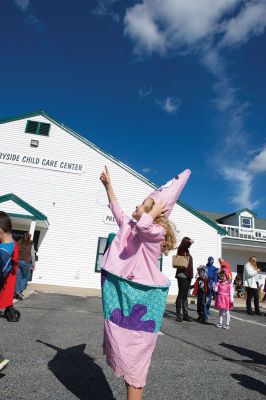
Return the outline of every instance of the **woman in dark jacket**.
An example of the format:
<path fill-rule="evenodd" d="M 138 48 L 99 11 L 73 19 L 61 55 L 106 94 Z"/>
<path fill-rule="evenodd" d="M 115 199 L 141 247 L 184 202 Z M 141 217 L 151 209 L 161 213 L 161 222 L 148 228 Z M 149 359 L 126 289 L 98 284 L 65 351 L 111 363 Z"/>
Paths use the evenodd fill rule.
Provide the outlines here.
<path fill-rule="evenodd" d="M 188 300 L 187 298 L 193 276 L 193 259 L 190 254 L 189 249 L 194 240 L 187 237 L 184 237 L 181 242 L 177 250 L 177 255 L 190 257 L 189 258 L 188 268 L 178 267 L 177 266 L 175 278 L 177 279 L 178 287 L 178 295 L 176 301 L 176 320 L 181 323 L 183 320 L 191 322 L 192 320 L 188 314 Z M 183 310 L 183 317 L 182 319 L 181 312 L 181 306 Z"/>

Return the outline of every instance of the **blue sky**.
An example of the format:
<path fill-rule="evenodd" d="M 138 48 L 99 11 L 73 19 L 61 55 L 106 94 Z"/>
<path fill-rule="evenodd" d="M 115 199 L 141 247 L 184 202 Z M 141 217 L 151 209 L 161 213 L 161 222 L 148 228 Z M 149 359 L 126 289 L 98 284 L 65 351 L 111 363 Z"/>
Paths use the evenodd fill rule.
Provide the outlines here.
<path fill-rule="evenodd" d="M 160 185 L 185 168 L 192 169 L 192 176 L 180 199 L 197 209 L 228 212 L 245 207 L 253 209 L 262 217 L 266 217 L 266 86 L 265 82 L 266 60 L 266 0 L 186 0 L 144 0 L 140 1 L 104 0 L 58 0 L 53 2 L 37 0 L 2 0 L 0 7 L 1 83 L 0 102 L 0 117 L 15 115 L 41 108 L 156 183 Z"/>

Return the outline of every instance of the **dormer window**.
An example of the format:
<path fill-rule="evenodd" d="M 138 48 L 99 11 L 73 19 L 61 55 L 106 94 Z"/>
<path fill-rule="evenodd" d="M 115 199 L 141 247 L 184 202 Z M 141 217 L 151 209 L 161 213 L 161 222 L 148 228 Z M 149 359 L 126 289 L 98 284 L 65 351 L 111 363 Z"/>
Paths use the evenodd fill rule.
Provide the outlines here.
<path fill-rule="evenodd" d="M 44 123 L 36 121 L 28 120 L 26 126 L 25 132 L 28 133 L 44 136 L 49 136 L 50 126 L 50 124 L 48 123 Z"/>
<path fill-rule="evenodd" d="M 252 228 L 252 218 L 246 217 L 241 217 L 241 227 L 246 228 Z"/>

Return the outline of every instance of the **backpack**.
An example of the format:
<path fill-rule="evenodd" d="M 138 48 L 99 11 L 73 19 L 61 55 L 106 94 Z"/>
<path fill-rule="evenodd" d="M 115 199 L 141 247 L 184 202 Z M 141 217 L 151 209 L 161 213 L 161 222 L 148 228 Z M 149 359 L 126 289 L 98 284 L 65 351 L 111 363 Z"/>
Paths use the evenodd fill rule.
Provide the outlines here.
<path fill-rule="evenodd" d="M 6 249 L 2 247 L 0 249 L 0 291 L 3 287 L 6 279 L 13 268 L 15 260 L 14 257 L 14 253 L 16 249 L 17 244 L 18 243 L 14 242 L 14 246 L 12 251 L 11 253 Z"/>

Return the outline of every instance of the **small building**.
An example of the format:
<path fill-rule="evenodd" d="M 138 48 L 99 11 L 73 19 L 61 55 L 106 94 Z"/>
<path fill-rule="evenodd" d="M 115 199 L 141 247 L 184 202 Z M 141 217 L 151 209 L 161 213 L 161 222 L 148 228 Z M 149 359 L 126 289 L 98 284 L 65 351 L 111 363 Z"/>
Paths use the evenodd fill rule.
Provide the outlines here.
<path fill-rule="evenodd" d="M 11 216 L 14 229 L 14 235 L 17 239 L 24 231 L 30 231 L 34 239 L 35 247 L 38 251 L 38 261 L 33 276 L 33 282 L 47 284 L 100 289 L 99 265 L 106 243 L 108 233 L 117 231 L 117 226 L 107 206 L 107 197 L 99 177 L 106 163 L 109 168 L 114 188 L 123 210 L 130 215 L 137 205 L 156 187 L 153 183 L 88 140 L 41 110 L 31 113 L 5 119 L 0 121 L 0 157 L 1 179 L 0 197 L 1 209 Z M 191 251 L 194 258 L 195 271 L 198 265 L 206 263 L 208 256 L 212 255 L 216 261 L 221 254 L 222 237 L 226 234 L 226 230 L 215 222 L 181 201 L 177 201 L 170 218 L 180 231 L 179 238 L 186 236 L 193 238 L 195 242 Z M 158 267 L 168 276 L 172 283 L 170 293 L 177 293 L 177 287 L 171 262 L 171 255 L 158 259 Z M 176 171 L 168 171 L 172 176 L 190 166 L 176 164 Z"/>
<path fill-rule="evenodd" d="M 266 275 L 266 219 L 259 218 L 254 211 L 245 208 L 229 214 L 204 211 L 200 212 L 218 224 L 222 228 L 226 230 L 227 235 L 222 238 L 222 257 L 229 262 L 235 274 L 243 275 L 243 269 L 249 258 L 254 255 L 257 259 L 257 263 L 261 271 L 261 283 L 263 283 Z"/>

